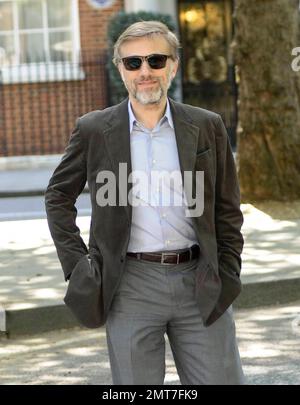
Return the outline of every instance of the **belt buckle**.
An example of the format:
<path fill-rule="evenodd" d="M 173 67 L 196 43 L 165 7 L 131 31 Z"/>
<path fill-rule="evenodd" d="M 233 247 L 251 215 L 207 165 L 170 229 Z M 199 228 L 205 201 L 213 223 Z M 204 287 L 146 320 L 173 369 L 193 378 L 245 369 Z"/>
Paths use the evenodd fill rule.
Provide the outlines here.
<path fill-rule="evenodd" d="M 179 253 L 174 253 L 162 252 L 161 260 L 161 264 L 165 264 L 164 261 L 164 256 L 171 256 L 175 254 L 176 254 L 177 258 L 176 264 L 179 264 Z M 168 264 L 173 264 L 171 263 L 165 263 Z"/>

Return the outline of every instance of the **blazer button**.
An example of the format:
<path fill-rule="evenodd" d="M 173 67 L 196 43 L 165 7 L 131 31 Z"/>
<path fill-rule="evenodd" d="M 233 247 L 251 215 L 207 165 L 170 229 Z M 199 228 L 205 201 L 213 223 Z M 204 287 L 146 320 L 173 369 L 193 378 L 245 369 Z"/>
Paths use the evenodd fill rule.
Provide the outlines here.
<path fill-rule="evenodd" d="M 121 256 L 120 261 L 123 262 L 124 262 L 124 256 Z"/>

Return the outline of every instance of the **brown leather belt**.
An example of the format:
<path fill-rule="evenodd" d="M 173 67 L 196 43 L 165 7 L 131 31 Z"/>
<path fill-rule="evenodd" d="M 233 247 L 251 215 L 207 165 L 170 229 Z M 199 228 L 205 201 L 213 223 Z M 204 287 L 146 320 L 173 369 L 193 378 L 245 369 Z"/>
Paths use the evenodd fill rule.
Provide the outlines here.
<path fill-rule="evenodd" d="M 145 260 L 154 262 L 158 262 L 162 264 L 177 264 L 189 261 L 199 257 L 200 249 L 198 245 L 194 245 L 186 250 L 179 253 L 173 252 L 159 252 L 147 253 L 141 252 L 137 253 L 129 252 L 128 251 L 127 256 L 135 258 L 139 260 Z"/>

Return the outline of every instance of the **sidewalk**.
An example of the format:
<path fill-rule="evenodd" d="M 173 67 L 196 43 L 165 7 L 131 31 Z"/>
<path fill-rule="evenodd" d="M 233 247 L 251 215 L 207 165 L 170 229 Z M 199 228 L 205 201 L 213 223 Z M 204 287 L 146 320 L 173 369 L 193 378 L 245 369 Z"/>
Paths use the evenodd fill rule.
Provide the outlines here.
<path fill-rule="evenodd" d="M 67 285 L 64 280 L 63 275 L 47 225 L 46 219 L 1 221 L 0 244 L 0 331 L 13 335 L 28 333 L 34 333 L 77 325 L 76 321 L 63 303 L 63 299 Z M 281 204 L 261 204 L 255 207 L 249 204 L 241 205 L 244 216 L 243 234 L 245 238 L 245 245 L 242 258 L 243 266 L 241 278 L 244 286 L 242 293 L 235 303 L 236 308 L 247 308 L 291 302 L 300 299 L 300 223 L 299 204 L 295 203 L 283 210 Z M 11 193 L 15 196 L 30 192 L 43 192 L 57 162 L 43 168 L 29 168 L 4 170 L 0 163 L 0 194 Z M 90 220 L 89 216 L 77 217 L 77 223 L 81 231 L 81 235 L 87 245 Z"/>
<path fill-rule="evenodd" d="M 34 156 L 18 157 L 0 158 L 0 198 L 9 197 L 15 197 L 39 195 L 43 195 L 53 171 L 60 162 L 62 155 L 50 155 L 46 156 Z M 84 191 L 88 191 L 86 187 Z"/>
<path fill-rule="evenodd" d="M 94 330 L 85 330 L 77 328 L 66 330 L 53 331 L 32 336 L 20 336 L 8 341 L 0 341 L 0 385 L 107 385 L 112 384 L 105 328 Z M 292 304 L 236 311 L 235 316 L 237 336 L 241 358 L 247 384 L 256 385 L 300 385 L 300 355 L 299 348 L 300 326 L 297 322 L 300 318 L 300 300 Z M 176 371 L 174 360 L 167 337 L 166 338 L 166 371 L 165 384 L 179 386 L 180 382 Z"/>

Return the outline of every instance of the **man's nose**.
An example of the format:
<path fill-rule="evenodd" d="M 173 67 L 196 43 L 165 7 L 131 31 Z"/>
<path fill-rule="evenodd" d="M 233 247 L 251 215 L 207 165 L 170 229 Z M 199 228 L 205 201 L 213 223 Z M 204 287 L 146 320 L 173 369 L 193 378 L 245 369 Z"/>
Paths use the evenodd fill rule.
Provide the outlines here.
<path fill-rule="evenodd" d="M 139 70 L 142 75 L 146 75 L 150 73 L 152 73 L 152 69 L 151 68 L 146 60 L 145 59 L 142 63 L 142 64 Z"/>

